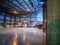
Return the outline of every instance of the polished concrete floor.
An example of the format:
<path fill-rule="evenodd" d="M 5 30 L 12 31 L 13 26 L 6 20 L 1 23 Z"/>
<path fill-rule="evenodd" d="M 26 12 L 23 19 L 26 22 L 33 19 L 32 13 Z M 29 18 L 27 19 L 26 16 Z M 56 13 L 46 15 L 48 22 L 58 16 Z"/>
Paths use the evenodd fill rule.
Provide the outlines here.
<path fill-rule="evenodd" d="M 7 28 L 7 29 L 0 31 L 0 45 L 44 45 L 44 38 L 43 40 L 44 37 L 42 29 L 32 28 Z"/>

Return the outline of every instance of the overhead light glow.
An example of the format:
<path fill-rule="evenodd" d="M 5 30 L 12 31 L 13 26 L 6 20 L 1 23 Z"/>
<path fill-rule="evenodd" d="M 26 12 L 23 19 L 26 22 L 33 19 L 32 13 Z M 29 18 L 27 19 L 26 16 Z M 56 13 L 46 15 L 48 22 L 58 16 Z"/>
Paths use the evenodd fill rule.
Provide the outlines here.
<path fill-rule="evenodd" d="M 12 11 L 13 14 L 20 14 L 20 12 L 16 11 Z"/>
<path fill-rule="evenodd" d="M 18 13 L 16 11 L 13 13 Z"/>
<path fill-rule="evenodd" d="M 26 9 L 27 12 L 31 12 L 31 10 L 30 9 Z"/>

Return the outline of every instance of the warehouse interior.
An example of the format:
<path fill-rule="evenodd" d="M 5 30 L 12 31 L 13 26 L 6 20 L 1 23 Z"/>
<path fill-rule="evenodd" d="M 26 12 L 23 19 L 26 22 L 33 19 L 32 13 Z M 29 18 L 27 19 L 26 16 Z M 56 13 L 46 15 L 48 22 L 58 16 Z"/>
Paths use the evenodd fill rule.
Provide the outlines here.
<path fill-rule="evenodd" d="M 1 41 L 0 40 L 1 43 L 0 44 L 3 45 L 46 45 L 46 20 L 47 6 L 47 1 L 45 0 L 0 0 L 0 33 L 1 39 L 0 37 Z M 7 41 L 10 40 L 9 36 L 10 38 L 11 36 L 11 41 Z M 5 38 L 3 37 L 6 36 Z M 7 38 L 9 39 L 4 39 Z M 35 35 L 35 39 L 34 37 Z"/>

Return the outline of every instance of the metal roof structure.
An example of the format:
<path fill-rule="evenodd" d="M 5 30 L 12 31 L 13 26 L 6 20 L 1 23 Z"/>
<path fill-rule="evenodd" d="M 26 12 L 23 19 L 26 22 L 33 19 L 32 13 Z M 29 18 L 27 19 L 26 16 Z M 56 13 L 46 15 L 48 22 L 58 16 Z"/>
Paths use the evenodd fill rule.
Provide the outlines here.
<path fill-rule="evenodd" d="M 28 14 L 35 13 L 38 11 L 40 11 L 38 10 L 42 8 L 44 3 L 46 0 L 0 0 L 0 11 L 2 11 L 2 12 L 14 15 L 24 15 Z"/>

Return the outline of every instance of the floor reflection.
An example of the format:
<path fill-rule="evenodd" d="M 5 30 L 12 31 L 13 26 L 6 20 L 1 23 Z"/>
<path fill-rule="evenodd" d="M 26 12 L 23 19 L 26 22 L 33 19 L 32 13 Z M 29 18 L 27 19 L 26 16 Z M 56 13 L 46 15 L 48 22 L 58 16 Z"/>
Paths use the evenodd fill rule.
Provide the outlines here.
<path fill-rule="evenodd" d="M 25 43 L 26 37 L 24 32 L 23 39 L 24 44 Z"/>
<path fill-rule="evenodd" d="M 11 29 L 3 31 L 0 31 L 0 45 L 43 45 L 43 31 L 38 29 L 32 28 L 28 29 Z"/>
<path fill-rule="evenodd" d="M 13 45 L 17 45 L 17 34 L 16 34 L 13 40 Z"/>

